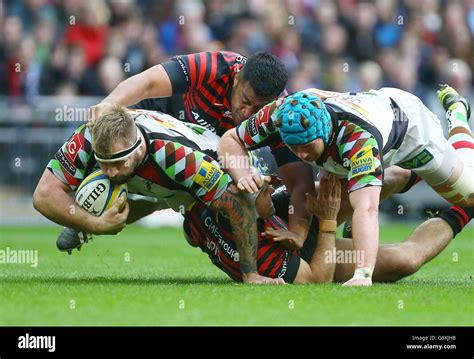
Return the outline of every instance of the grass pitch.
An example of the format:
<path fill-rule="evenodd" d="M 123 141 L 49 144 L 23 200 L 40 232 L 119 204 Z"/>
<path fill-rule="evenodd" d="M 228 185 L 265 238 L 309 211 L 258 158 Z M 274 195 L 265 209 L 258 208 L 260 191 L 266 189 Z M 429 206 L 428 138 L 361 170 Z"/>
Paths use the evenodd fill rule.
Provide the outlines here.
<path fill-rule="evenodd" d="M 381 326 L 415 326 L 474 325 L 473 267 L 474 263 L 474 228 L 467 228 L 434 260 L 423 267 L 418 273 L 395 284 L 376 284 L 370 288 L 344 288 L 339 284 L 317 285 L 292 285 L 273 287 L 252 286 L 233 283 L 227 276 L 212 265 L 205 254 L 187 244 L 179 229 L 148 229 L 131 226 L 118 236 L 106 236 L 97 238 L 91 243 L 84 245 L 81 252 L 74 251 L 72 256 L 56 251 L 55 243 L 60 227 L 0 228 L 0 248 L 38 250 L 38 267 L 33 269 L 29 264 L 0 264 L 0 326 L 61 326 L 130 325 L 134 326 L 205 325 L 239 326 L 243 325 L 314 326 L 376 325 Z M 397 242 L 402 240 L 416 227 L 416 223 L 383 225 L 381 229 L 382 242 Z"/>

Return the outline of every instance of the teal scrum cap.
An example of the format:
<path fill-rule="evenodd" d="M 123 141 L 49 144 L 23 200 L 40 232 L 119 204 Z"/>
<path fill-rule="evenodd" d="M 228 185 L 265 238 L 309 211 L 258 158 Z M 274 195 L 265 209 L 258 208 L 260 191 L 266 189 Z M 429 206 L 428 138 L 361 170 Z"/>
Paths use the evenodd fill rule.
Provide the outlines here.
<path fill-rule="evenodd" d="M 310 92 L 301 91 L 278 100 L 274 126 L 278 127 L 283 141 L 287 144 L 292 145 L 301 145 L 306 144 L 318 138 L 323 139 L 325 143 L 328 143 L 330 128 L 330 115 L 321 99 Z"/>

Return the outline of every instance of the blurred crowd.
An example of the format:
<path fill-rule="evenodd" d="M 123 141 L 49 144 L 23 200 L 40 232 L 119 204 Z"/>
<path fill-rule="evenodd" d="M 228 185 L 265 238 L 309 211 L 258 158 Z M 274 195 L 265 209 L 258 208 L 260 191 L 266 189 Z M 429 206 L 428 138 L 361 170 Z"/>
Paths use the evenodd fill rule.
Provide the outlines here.
<path fill-rule="evenodd" d="M 434 101 L 437 83 L 448 82 L 472 100 L 474 96 L 472 72 L 474 68 L 474 1 L 470 0 L 336 0 L 83 0 L 5 0 L 0 7 L 0 81 L 0 95 L 9 95 L 11 100 L 30 101 L 39 95 L 82 95 L 105 96 L 122 80 L 178 54 L 215 50 L 228 50 L 248 55 L 261 50 L 271 51 L 283 61 L 290 73 L 289 92 L 312 87 L 338 91 L 358 91 L 387 86 L 398 87 L 418 95 L 429 104 Z"/>

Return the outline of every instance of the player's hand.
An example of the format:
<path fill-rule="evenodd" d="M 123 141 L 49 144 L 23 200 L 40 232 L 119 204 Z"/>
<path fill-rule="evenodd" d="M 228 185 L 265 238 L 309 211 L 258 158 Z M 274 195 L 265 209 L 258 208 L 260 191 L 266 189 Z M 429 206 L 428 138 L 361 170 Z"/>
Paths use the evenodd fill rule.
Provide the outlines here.
<path fill-rule="evenodd" d="M 109 109 L 114 105 L 106 102 L 102 102 L 98 104 L 93 106 L 92 106 L 88 109 L 88 113 L 87 128 L 88 126 L 91 130 L 93 126 L 103 112 Z"/>
<path fill-rule="evenodd" d="M 268 228 L 265 232 L 265 236 L 271 236 L 273 241 L 279 243 L 286 248 L 293 250 L 298 250 L 302 248 L 304 241 L 299 238 L 297 234 L 289 230 L 283 229 L 274 229 Z"/>
<path fill-rule="evenodd" d="M 257 171 L 251 171 L 251 173 L 240 178 L 237 183 L 237 186 L 240 191 L 245 191 L 249 193 L 257 193 L 264 183 L 265 182 L 269 184 L 271 183 L 271 176 L 263 176 Z"/>
<path fill-rule="evenodd" d="M 286 284 L 284 280 L 281 278 L 271 278 L 259 275 L 257 272 L 252 272 L 248 273 L 244 273 L 242 274 L 243 282 L 247 284 L 255 284 L 274 285 L 279 285 Z"/>
<path fill-rule="evenodd" d="M 306 194 L 306 202 L 308 211 L 310 212 L 320 220 L 337 220 L 337 215 L 340 209 L 341 197 L 341 184 L 338 178 L 334 175 L 330 173 L 329 177 L 323 177 L 320 181 L 319 191 L 316 200 L 315 200 L 313 196 Z"/>
<path fill-rule="evenodd" d="M 129 206 L 124 197 L 125 196 L 121 196 L 114 204 L 99 217 L 97 217 L 98 220 L 94 234 L 116 234 L 125 228 L 129 212 Z"/>
<path fill-rule="evenodd" d="M 352 278 L 344 283 L 343 286 L 347 287 L 362 286 L 372 286 L 372 279 L 370 278 L 360 278 L 356 279 Z"/>

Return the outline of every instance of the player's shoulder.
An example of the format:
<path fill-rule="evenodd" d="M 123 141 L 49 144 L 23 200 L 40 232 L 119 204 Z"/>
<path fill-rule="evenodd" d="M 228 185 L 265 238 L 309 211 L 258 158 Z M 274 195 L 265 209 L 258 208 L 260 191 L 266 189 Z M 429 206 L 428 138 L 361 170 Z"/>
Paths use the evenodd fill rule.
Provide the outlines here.
<path fill-rule="evenodd" d="M 71 147 L 82 148 L 89 147 L 92 141 L 92 132 L 90 128 L 85 124 L 81 124 L 75 131 L 66 144 L 67 147 Z"/>
<path fill-rule="evenodd" d="M 248 59 L 247 57 L 241 54 L 235 52 L 227 51 L 217 51 L 215 54 L 218 60 L 218 66 L 220 66 L 221 72 L 225 68 L 229 69 L 232 71 L 237 72 L 247 63 Z"/>

